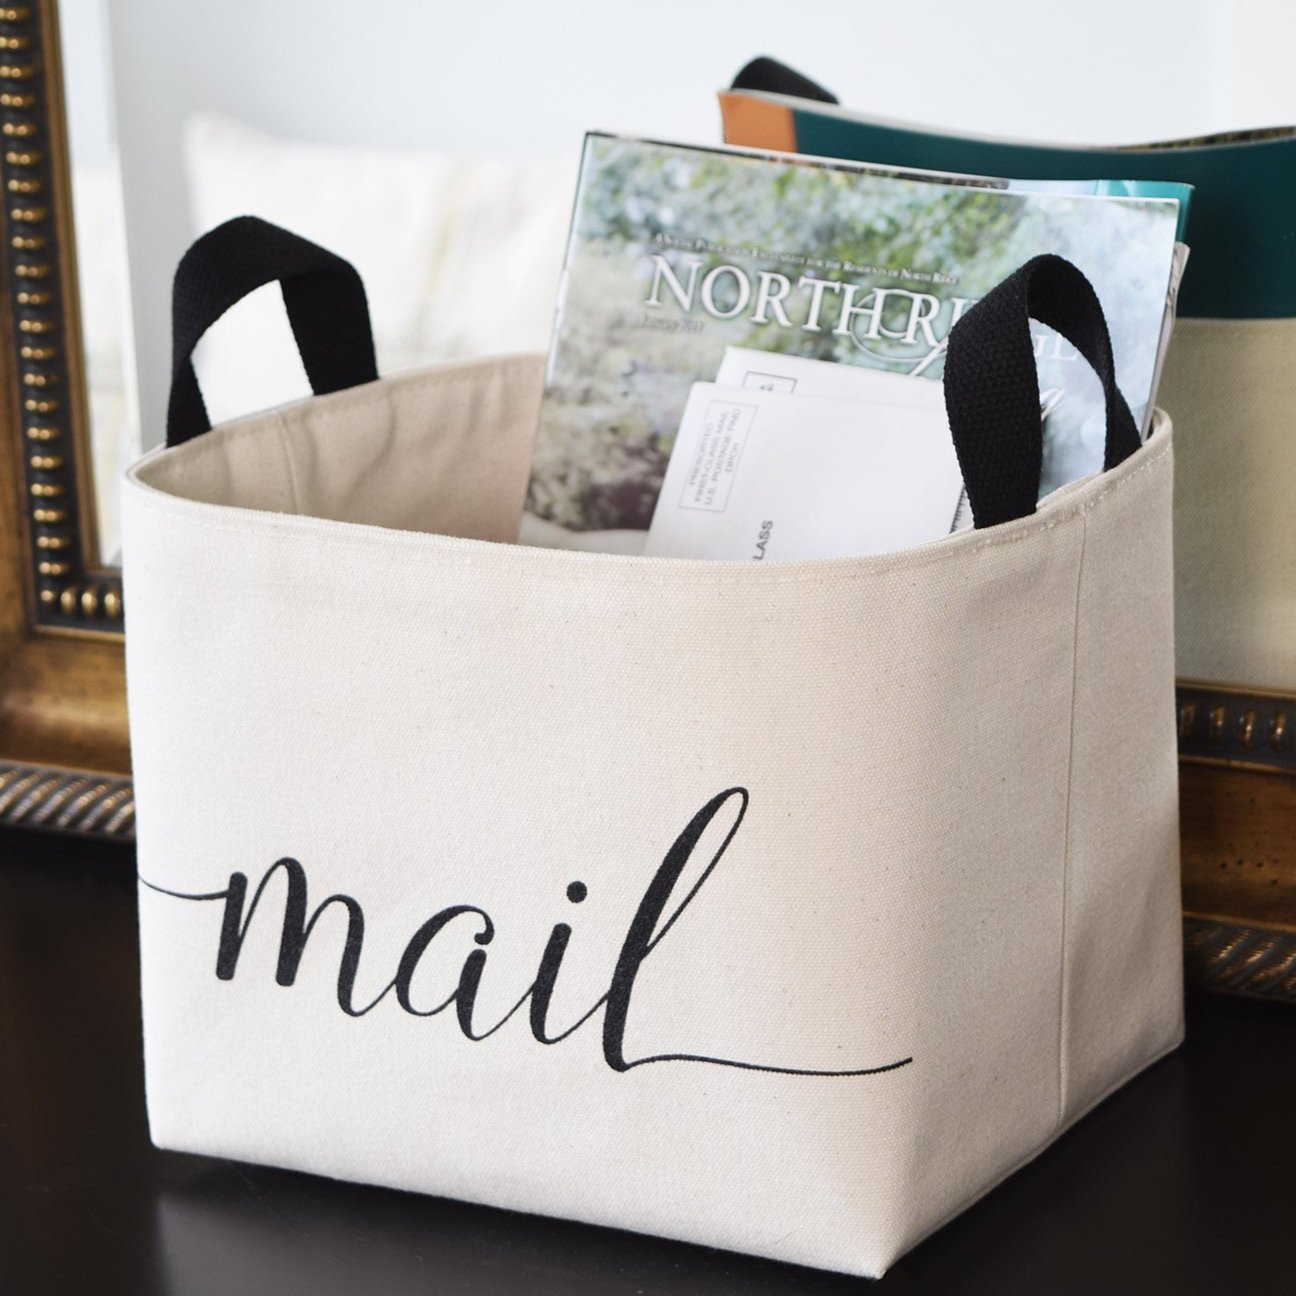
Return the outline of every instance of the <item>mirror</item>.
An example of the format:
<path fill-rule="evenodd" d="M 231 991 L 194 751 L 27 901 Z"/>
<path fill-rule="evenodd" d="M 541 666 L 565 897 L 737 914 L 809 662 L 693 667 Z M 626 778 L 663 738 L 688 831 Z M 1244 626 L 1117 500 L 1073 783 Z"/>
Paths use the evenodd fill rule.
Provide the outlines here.
<path fill-rule="evenodd" d="M 13 540 L 27 553 L 27 570 L 13 592 L 26 604 L 25 624 L 12 632 L 27 635 L 44 630 L 93 634 L 120 634 L 123 613 L 120 572 L 101 561 L 102 552 L 115 552 L 115 478 L 96 471 L 97 448 L 90 435 L 91 403 L 85 378 L 82 312 L 77 286 L 78 239 L 73 220 L 72 169 L 69 161 L 58 13 L 52 0 L 37 4 L 0 7 L 0 124 L 4 145 L 0 160 L 5 199 L 6 287 L 12 325 L 5 358 L 13 388 L 4 431 L 23 532 Z M 89 93 L 104 85 L 105 48 L 94 44 L 93 0 L 72 0 L 78 21 L 76 44 L 90 80 Z M 102 106 L 90 103 L 79 115 L 87 124 L 87 156 L 112 157 Z M 96 299 L 88 316 L 97 336 L 104 313 Z M 101 544 L 100 512 L 110 528 Z M 97 252 L 97 238 L 88 238 L 87 253 Z M 88 229 L 112 226 L 92 218 Z M 96 187 L 111 189 L 110 178 Z"/>
<path fill-rule="evenodd" d="M 121 630 L 123 610 L 120 572 L 102 563 L 99 528 L 88 397 L 84 379 L 77 281 L 58 18 L 52 0 L 0 6 L 0 211 L 5 236 L 3 264 L 4 326 L 0 336 L 0 823 L 127 837 L 133 830 Z"/>
<path fill-rule="evenodd" d="M 139 455 L 140 444 L 118 135 L 112 89 L 107 0 L 60 0 L 59 9 L 77 292 L 68 313 L 77 323 L 83 360 L 85 414 L 89 436 L 97 551 L 108 568 L 120 566 L 120 536 L 116 484 L 120 472 Z"/>

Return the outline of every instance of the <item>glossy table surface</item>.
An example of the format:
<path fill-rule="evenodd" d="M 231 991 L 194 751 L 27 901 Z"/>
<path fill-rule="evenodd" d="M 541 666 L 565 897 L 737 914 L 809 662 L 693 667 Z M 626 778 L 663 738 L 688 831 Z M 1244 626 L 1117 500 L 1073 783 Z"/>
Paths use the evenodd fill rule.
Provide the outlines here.
<path fill-rule="evenodd" d="M 210 1159 L 156 1151 L 148 1142 L 142 1089 L 133 864 L 128 848 L 0 831 L 0 1294 L 12 1296 L 184 1293 L 188 1296 L 450 1293 L 522 1296 L 756 1296 L 874 1291 L 952 1296 L 1128 1296 L 1296 1294 L 1296 1008 L 1234 1000 L 1191 1000 L 1188 1043 L 1099 1108 L 1046 1153 L 905 1258 L 878 1284 L 617 1232 Z"/>

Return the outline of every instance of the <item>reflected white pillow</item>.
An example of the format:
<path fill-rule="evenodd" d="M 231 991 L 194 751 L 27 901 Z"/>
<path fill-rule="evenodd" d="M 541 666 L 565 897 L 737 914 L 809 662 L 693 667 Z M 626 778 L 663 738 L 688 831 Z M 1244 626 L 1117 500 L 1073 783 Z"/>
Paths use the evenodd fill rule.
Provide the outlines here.
<path fill-rule="evenodd" d="M 445 358 L 547 348 L 579 159 L 481 157 L 281 140 L 218 113 L 200 113 L 185 122 L 182 146 L 196 234 L 236 215 L 256 214 L 317 242 L 353 262 L 366 284 L 380 371 L 388 373 Z M 278 289 L 271 284 L 237 306 L 207 335 L 196 359 L 209 412 L 218 422 L 305 394 L 309 390 L 286 325 Z"/>

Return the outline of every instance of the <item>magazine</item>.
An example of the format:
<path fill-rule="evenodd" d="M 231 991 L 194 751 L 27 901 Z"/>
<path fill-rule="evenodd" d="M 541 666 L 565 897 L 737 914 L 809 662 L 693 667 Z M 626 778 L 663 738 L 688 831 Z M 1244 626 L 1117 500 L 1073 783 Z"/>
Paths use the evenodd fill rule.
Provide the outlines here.
<path fill-rule="evenodd" d="M 1176 198 L 1013 191 L 1006 180 L 940 175 L 746 150 L 712 149 L 593 134 L 586 139 L 520 538 L 524 543 L 641 553 L 693 383 L 719 383 L 729 347 L 861 367 L 910 380 L 939 381 L 947 332 L 969 306 L 1031 256 L 1051 251 L 1070 258 L 1093 282 L 1110 322 L 1119 383 L 1138 420 L 1148 411 L 1171 278 L 1180 205 Z M 1046 419 L 1043 494 L 1101 466 L 1106 420 L 1098 381 L 1061 337 L 1039 325 L 1035 339 L 1042 390 L 1059 393 Z"/>
<path fill-rule="evenodd" d="M 836 105 L 753 91 L 728 90 L 719 92 L 725 139 L 732 144 L 784 149 L 831 158 L 866 158 L 877 164 L 903 159 L 908 165 L 983 170 L 1048 181 L 1066 175 L 1103 173 L 1121 175 L 1129 183 L 1179 182 L 1193 187 L 1185 237 L 1197 250 L 1179 307 L 1183 317 L 1241 320 L 1296 317 L 1296 248 L 1292 213 L 1296 205 L 1296 126 L 1273 127 L 1146 144 L 1083 147 L 1036 141 L 988 138 L 854 112 Z"/>

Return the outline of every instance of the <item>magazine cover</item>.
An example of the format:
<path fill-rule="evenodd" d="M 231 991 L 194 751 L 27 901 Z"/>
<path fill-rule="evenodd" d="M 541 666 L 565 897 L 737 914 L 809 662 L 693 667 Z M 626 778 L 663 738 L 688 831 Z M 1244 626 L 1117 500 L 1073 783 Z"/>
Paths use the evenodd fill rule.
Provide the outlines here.
<path fill-rule="evenodd" d="M 1110 321 L 1118 378 L 1137 419 L 1149 402 L 1170 283 L 1179 205 L 1177 201 L 1013 192 L 957 177 L 931 177 L 782 155 L 691 147 L 592 134 L 586 140 L 557 312 L 521 538 L 526 543 L 641 553 L 692 384 L 716 381 L 728 352 L 738 348 L 879 370 L 915 381 L 940 379 L 946 334 L 963 311 L 1020 264 L 1038 253 L 1055 252 L 1075 262 L 1092 280 Z M 1105 429 L 1099 382 L 1061 337 L 1040 326 L 1035 344 L 1047 405 L 1044 492 L 1100 467 Z"/>

